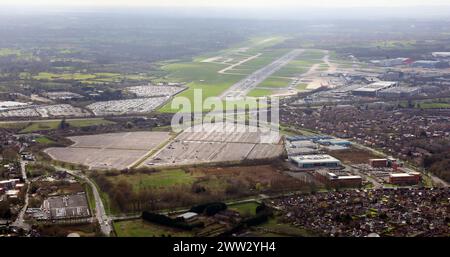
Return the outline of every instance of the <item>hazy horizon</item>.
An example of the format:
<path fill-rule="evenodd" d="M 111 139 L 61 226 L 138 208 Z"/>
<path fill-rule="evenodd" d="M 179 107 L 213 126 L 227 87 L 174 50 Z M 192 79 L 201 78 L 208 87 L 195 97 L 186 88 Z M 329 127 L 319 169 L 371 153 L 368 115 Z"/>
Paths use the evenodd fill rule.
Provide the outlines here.
<path fill-rule="evenodd" d="M 352 20 L 405 19 L 450 20 L 450 5 L 436 6 L 431 5 L 423 6 L 393 6 L 388 8 L 384 7 L 358 6 L 343 6 L 339 7 L 329 6 L 300 6 L 289 7 L 280 5 L 269 8 L 264 6 L 258 5 L 252 8 L 232 6 L 198 6 L 192 5 L 187 7 L 179 6 L 149 6 L 141 7 L 130 5 L 126 6 L 110 5 L 95 5 L 91 6 L 83 5 L 74 6 L 62 5 L 33 5 L 17 4 L 15 5 L 5 5 L 0 11 L 3 16 L 28 15 L 56 14 L 84 12 L 88 13 L 121 14 L 131 14 L 135 13 L 144 14 L 154 17 L 181 18 L 215 18 L 238 19 L 281 20 L 319 20 L 323 21 L 332 20 Z M 0 0 L 0 5 L 5 3 L 5 1 Z"/>
<path fill-rule="evenodd" d="M 135 6 L 162 7 L 250 7 L 256 7 L 260 8 L 265 7 L 313 7 L 336 8 L 361 7 L 400 7 L 423 6 L 450 6 L 450 2 L 446 0 L 430 0 L 426 2 L 419 0 L 411 0 L 407 1 L 401 0 L 368 0 L 364 1 L 352 0 L 342 0 L 338 1 L 326 0 L 312 2 L 307 0 L 247 0 L 243 1 L 237 0 L 166 0 L 81 0 L 67 0 L 63 1 L 57 0 L 0 0 L 0 5 L 19 6 L 118 6 L 122 7 Z"/>

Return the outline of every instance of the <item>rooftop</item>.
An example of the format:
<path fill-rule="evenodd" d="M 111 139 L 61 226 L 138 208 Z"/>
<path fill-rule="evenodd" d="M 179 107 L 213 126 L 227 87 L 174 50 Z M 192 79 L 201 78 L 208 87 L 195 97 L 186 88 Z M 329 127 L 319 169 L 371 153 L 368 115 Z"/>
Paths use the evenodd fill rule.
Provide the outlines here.
<path fill-rule="evenodd" d="M 398 177 L 396 178 L 405 177 L 413 177 L 413 175 L 405 173 L 393 173 L 395 174 L 390 174 L 390 177 Z"/>
<path fill-rule="evenodd" d="M 377 81 L 379 82 L 375 82 L 368 85 L 363 86 L 357 89 L 352 90 L 354 91 L 365 92 L 373 92 L 390 87 L 396 86 L 398 82 L 388 81 Z"/>
<path fill-rule="evenodd" d="M 340 162 L 339 160 L 329 155 L 301 155 L 303 156 L 298 156 L 292 157 L 292 161 L 293 160 L 297 162 L 306 163 L 328 162 Z"/>

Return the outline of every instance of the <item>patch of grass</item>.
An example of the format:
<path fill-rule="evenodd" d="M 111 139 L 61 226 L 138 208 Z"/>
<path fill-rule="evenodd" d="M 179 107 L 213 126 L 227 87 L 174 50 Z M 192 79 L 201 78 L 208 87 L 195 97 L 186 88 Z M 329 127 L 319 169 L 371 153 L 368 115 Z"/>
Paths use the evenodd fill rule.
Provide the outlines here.
<path fill-rule="evenodd" d="M 269 77 L 269 78 L 265 80 L 260 84 L 256 87 L 264 87 L 277 88 L 288 87 L 291 81 L 290 79 L 282 78 L 277 78 Z"/>
<path fill-rule="evenodd" d="M 27 125 L 27 123 L 17 123 L 7 122 L 3 122 L 5 123 L 0 123 L 0 128 L 11 129 L 22 129 L 26 127 Z"/>
<path fill-rule="evenodd" d="M 83 80 L 96 78 L 96 76 L 92 74 L 72 73 L 53 73 L 45 72 L 41 72 L 37 75 L 33 76 L 33 79 L 38 80 Z"/>
<path fill-rule="evenodd" d="M 303 91 L 307 89 L 308 84 L 304 83 L 301 83 L 299 84 L 295 87 L 299 90 Z"/>
<path fill-rule="evenodd" d="M 116 206 L 110 198 L 108 194 L 102 191 L 98 186 L 94 180 L 92 180 L 95 186 L 98 191 L 102 202 L 104 206 L 105 211 L 107 215 L 115 214 L 119 214 L 121 213 L 117 206 Z"/>
<path fill-rule="evenodd" d="M 251 90 L 247 95 L 247 96 L 254 97 L 260 97 L 269 96 L 273 94 L 273 91 L 268 89 L 259 89 L 258 88 Z"/>
<path fill-rule="evenodd" d="M 431 100 L 417 101 L 413 101 L 411 104 L 415 107 L 413 108 L 430 109 L 445 109 L 450 108 L 450 98 L 440 98 L 438 99 Z M 408 101 L 400 101 L 398 104 L 403 108 L 407 108 L 410 106 L 409 105 Z"/>
<path fill-rule="evenodd" d="M 421 103 L 420 105 L 416 105 L 416 108 L 431 109 L 445 109 L 450 108 L 450 103 Z"/>
<path fill-rule="evenodd" d="M 256 211 L 256 209 L 259 205 L 258 203 L 254 202 L 247 202 L 249 203 L 244 203 L 236 204 L 228 206 L 229 209 L 239 212 L 241 215 L 245 215 L 249 214 L 251 215 L 255 215 Z"/>
<path fill-rule="evenodd" d="M 60 121 L 51 121 L 41 122 L 37 121 L 37 122 L 26 123 L 24 124 L 28 124 L 25 128 L 20 131 L 20 133 L 30 133 L 38 131 L 44 131 L 53 130 L 57 129 L 60 123 Z M 102 119 L 87 119 L 85 120 L 67 120 L 67 122 L 70 126 L 75 127 L 86 127 L 91 126 L 102 125 L 115 124 L 114 122 Z"/>
<path fill-rule="evenodd" d="M 19 56 L 21 53 L 21 51 L 16 49 L 6 48 L 0 48 L 0 56 L 7 56 L 14 55 Z"/>
<path fill-rule="evenodd" d="M 42 136 L 37 138 L 36 137 L 35 142 L 42 144 L 50 144 L 54 143 L 54 141 L 44 136 Z"/>
<path fill-rule="evenodd" d="M 128 182 L 132 185 L 134 190 L 137 191 L 147 188 L 165 188 L 176 185 L 190 185 L 195 181 L 195 177 L 188 172 L 181 169 L 175 169 L 173 170 L 165 170 L 157 172 L 150 174 L 138 173 L 130 175 L 122 175 L 111 177 L 113 183 L 117 183 L 123 180 Z"/>
<path fill-rule="evenodd" d="M 75 127 L 82 127 L 91 126 L 102 125 L 106 125 L 115 124 L 115 122 L 103 119 L 87 119 L 85 120 L 68 120 L 69 125 Z"/>
<path fill-rule="evenodd" d="M 59 73 L 42 72 L 33 76 L 29 73 L 25 73 L 21 74 L 21 79 L 31 79 L 43 81 L 55 81 L 59 80 L 74 81 L 78 81 L 87 84 L 95 84 L 112 83 L 119 82 L 123 80 L 132 80 L 139 81 L 152 79 L 153 77 L 149 76 L 146 74 L 125 74 L 104 72 L 94 73 L 88 73 L 70 72 L 74 69 L 71 67 L 58 67 L 63 72 Z"/>
<path fill-rule="evenodd" d="M 118 237 L 160 237 L 164 236 L 179 237 L 188 237 L 193 235 L 188 231 L 175 230 L 175 229 L 163 226 L 158 225 L 139 219 L 137 220 L 130 220 L 126 221 L 114 222 L 113 226 L 116 233 Z"/>
<path fill-rule="evenodd" d="M 39 122 L 28 124 L 30 125 L 19 132 L 21 133 L 30 133 L 34 132 L 39 131 L 53 130 L 58 128 L 59 122 L 57 121 L 53 121 L 51 122 Z"/>
<path fill-rule="evenodd" d="M 86 183 L 84 183 L 83 186 L 85 190 L 88 200 L 89 207 L 91 211 L 91 213 L 95 213 L 95 198 L 92 189 L 90 185 Z"/>

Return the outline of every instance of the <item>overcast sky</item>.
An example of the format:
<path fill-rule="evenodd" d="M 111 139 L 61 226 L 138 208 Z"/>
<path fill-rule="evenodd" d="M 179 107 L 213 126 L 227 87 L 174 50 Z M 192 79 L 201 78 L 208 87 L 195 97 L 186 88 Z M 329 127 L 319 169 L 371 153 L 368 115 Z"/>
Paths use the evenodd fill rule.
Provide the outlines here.
<path fill-rule="evenodd" d="M 272 6 L 285 7 L 293 6 L 302 7 L 359 7 L 384 6 L 389 7 L 400 6 L 419 6 L 423 5 L 428 6 L 450 6 L 450 0 L 312 0 L 225 0 L 0 0 L 0 4 L 5 5 L 24 5 L 28 6 L 35 5 L 75 6 L 161 6 L 177 6 L 200 7 L 274 7 Z"/>

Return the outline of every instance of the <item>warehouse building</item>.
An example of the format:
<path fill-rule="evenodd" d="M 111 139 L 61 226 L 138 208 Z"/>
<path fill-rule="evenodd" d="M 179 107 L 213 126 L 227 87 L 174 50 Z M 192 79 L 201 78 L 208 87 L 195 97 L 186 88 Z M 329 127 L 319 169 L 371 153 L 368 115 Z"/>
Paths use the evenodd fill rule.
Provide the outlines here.
<path fill-rule="evenodd" d="M 398 82 L 388 81 L 378 81 L 380 82 L 375 82 L 371 84 L 352 90 L 352 94 L 354 95 L 361 96 L 376 97 L 380 91 L 385 89 L 390 88 L 397 86 L 398 86 Z"/>
<path fill-rule="evenodd" d="M 290 157 L 291 161 L 296 164 L 297 164 L 299 168 L 304 169 L 328 168 L 337 168 L 341 167 L 341 162 L 337 159 L 329 155 L 304 155 L 300 156 L 296 156 Z"/>
<path fill-rule="evenodd" d="M 421 89 L 418 87 L 392 87 L 394 88 L 389 88 L 381 91 L 377 93 L 379 97 L 388 98 L 392 98 L 411 97 L 417 95 L 421 93 Z"/>
<path fill-rule="evenodd" d="M 450 59 L 450 52 L 433 52 L 432 55 L 434 57 L 440 59 Z"/>
<path fill-rule="evenodd" d="M 412 59 L 408 58 L 393 58 L 393 59 L 375 60 L 371 61 L 371 63 L 377 66 L 384 67 L 389 67 L 403 65 L 407 65 L 411 63 L 412 61 Z"/>
<path fill-rule="evenodd" d="M 440 61 L 421 60 L 420 60 L 420 61 L 413 62 L 411 66 L 417 68 L 426 68 L 430 69 L 439 68 L 446 68 L 450 67 L 449 63 L 448 62 Z"/>
<path fill-rule="evenodd" d="M 334 172 L 331 172 L 327 169 L 319 169 L 314 172 L 314 177 L 323 183 L 329 185 L 333 186 L 346 187 L 360 187 L 362 184 L 362 177 L 349 174 L 338 174 Z"/>
<path fill-rule="evenodd" d="M 289 157 L 290 156 L 300 155 L 313 154 L 317 154 L 319 153 L 319 149 L 317 144 L 311 141 L 286 141 L 285 146 L 286 151 Z"/>
<path fill-rule="evenodd" d="M 318 140 L 317 142 L 322 145 L 333 145 L 337 146 L 350 147 L 352 143 L 350 141 L 339 139 L 321 139 L 323 140 Z"/>

